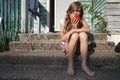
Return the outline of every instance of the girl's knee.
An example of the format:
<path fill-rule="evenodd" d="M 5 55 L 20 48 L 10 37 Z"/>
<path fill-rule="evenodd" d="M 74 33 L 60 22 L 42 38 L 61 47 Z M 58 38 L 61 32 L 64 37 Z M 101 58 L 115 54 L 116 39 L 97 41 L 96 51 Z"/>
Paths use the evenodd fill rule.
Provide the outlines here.
<path fill-rule="evenodd" d="M 83 32 L 79 33 L 80 40 L 81 39 L 87 40 L 88 38 L 88 36 L 86 32 Z"/>
<path fill-rule="evenodd" d="M 71 40 L 78 40 L 79 37 L 77 36 L 79 36 L 78 33 L 73 33 L 71 36 Z"/>

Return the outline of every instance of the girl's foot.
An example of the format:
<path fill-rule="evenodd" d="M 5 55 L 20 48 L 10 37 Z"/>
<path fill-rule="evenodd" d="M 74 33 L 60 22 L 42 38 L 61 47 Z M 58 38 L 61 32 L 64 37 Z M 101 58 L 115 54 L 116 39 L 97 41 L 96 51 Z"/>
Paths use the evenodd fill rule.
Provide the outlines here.
<path fill-rule="evenodd" d="M 88 68 L 87 66 L 83 66 L 82 68 L 85 73 L 90 77 L 95 77 L 95 73 Z"/>
<path fill-rule="evenodd" d="M 74 70 L 72 68 L 68 68 L 67 72 L 66 73 L 67 75 L 72 76 L 75 74 Z"/>

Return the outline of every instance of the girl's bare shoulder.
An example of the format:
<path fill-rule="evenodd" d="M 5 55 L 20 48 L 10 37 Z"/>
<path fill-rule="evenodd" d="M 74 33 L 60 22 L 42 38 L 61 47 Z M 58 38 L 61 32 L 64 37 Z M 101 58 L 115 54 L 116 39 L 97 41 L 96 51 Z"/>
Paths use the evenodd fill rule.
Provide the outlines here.
<path fill-rule="evenodd" d="M 80 21 L 84 24 L 88 23 L 87 22 L 85 18 L 84 18 Z"/>
<path fill-rule="evenodd" d="M 63 18 L 60 22 L 61 25 L 64 25 L 65 21 Z"/>
<path fill-rule="evenodd" d="M 82 18 L 81 20 L 82 22 L 86 22 L 85 18 Z"/>

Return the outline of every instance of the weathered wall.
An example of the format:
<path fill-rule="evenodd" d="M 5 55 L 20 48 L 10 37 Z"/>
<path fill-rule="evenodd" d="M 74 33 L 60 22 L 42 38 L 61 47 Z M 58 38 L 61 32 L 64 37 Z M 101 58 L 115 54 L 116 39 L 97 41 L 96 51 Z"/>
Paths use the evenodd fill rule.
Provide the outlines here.
<path fill-rule="evenodd" d="M 111 36 L 108 36 L 108 41 L 111 41 L 115 42 L 115 45 L 119 44 L 117 43 L 120 42 L 120 0 L 107 0 L 106 9 L 106 15 L 108 22 L 108 30 L 109 28 L 111 32 Z"/>

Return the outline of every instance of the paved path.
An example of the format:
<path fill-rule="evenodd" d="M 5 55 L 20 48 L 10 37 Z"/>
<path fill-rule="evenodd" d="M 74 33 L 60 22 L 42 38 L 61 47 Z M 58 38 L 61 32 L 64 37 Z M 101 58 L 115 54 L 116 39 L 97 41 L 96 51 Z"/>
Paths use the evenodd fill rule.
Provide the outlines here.
<path fill-rule="evenodd" d="M 94 70 L 96 73 L 97 74 L 96 77 L 92 78 L 89 77 L 83 72 L 78 68 L 76 70 L 76 75 L 72 77 L 68 76 L 65 74 L 66 70 L 66 66 L 62 67 L 64 66 L 60 67 L 61 66 L 57 67 L 59 66 L 49 66 L 33 65 L 0 65 L 0 80 L 120 80 L 120 68 L 94 68 Z"/>

